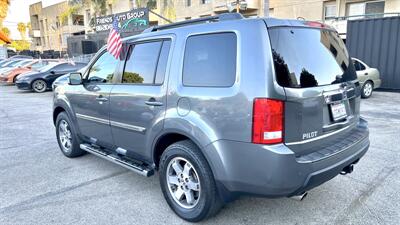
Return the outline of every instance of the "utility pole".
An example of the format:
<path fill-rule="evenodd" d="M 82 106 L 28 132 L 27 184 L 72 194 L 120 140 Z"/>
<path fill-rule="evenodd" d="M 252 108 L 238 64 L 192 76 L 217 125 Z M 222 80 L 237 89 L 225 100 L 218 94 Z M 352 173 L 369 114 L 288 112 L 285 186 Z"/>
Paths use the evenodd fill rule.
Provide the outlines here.
<path fill-rule="evenodd" d="M 269 17 L 269 0 L 263 0 L 264 2 L 264 17 Z"/>

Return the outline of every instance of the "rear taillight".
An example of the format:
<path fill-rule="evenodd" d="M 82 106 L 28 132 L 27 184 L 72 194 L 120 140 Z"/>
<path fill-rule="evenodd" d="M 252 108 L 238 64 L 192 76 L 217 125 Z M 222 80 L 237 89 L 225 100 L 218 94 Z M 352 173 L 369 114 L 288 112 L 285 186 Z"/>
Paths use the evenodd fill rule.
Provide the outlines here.
<path fill-rule="evenodd" d="M 283 139 L 283 120 L 284 106 L 283 101 L 271 99 L 262 98 L 258 98 L 254 100 L 253 111 L 253 125 L 252 142 L 258 144 L 273 144 L 282 143 Z"/>

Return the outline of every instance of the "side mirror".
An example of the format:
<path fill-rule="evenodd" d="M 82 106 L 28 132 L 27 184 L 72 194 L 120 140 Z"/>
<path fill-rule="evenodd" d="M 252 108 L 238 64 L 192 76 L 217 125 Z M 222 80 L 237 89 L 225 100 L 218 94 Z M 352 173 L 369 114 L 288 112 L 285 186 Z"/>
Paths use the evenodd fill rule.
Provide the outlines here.
<path fill-rule="evenodd" d="M 72 85 L 79 85 L 83 83 L 82 74 L 77 72 L 73 73 L 70 73 L 69 78 L 69 84 Z"/>

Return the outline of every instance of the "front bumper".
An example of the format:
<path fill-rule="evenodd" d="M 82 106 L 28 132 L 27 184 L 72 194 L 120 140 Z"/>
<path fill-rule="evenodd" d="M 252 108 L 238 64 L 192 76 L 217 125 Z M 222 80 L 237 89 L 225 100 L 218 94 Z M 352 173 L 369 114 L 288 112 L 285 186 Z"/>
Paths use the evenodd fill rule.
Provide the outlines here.
<path fill-rule="evenodd" d="M 293 151 L 284 144 L 274 145 L 260 145 L 249 143 L 224 140 L 220 140 L 206 146 L 205 153 L 206 157 L 210 163 L 221 194 L 225 200 L 235 195 L 246 194 L 260 195 L 267 197 L 286 197 L 296 195 L 311 189 L 331 179 L 337 175 L 347 166 L 356 162 L 365 154 L 369 147 L 369 134 L 366 120 L 361 119 L 356 129 L 364 129 L 363 136 L 355 143 L 343 150 L 315 162 L 300 162 Z"/>
<path fill-rule="evenodd" d="M 17 80 L 16 83 L 15 83 L 18 89 L 27 90 L 31 90 L 31 85 L 30 81 L 21 80 Z"/>

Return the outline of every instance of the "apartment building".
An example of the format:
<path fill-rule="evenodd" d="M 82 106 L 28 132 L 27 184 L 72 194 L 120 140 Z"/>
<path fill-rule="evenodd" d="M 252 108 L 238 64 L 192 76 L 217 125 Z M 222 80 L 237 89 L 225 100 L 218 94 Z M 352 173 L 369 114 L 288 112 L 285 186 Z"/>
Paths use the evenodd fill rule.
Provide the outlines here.
<path fill-rule="evenodd" d="M 269 12 L 270 16 L 280 18 L 286 18 L 301 19 L 321 21 L 326 23 L 335 27 L 344 39 L 346 36 L 347 20 L 379 17 L 388 16 L 400 16 L 400 0 L 270 0 L 269 7 Z"/>
<path fill-rule="evenodd" d="M 31 50 L 45 51 L 46 50 L 65 51 L 67 47 L 67 37 L 75 34 L 79 34 L 83 33 L 85 29 L 84 25 L 83 16 L 79 14 L 73 14 L 69 15 L 64 19 L 62 15 L 67 11 L 68 7 L 67 1 L 65 1 L 60 3 L 51 5 L 43 8 L 42 2 L 38 2 L 29 6 L 31 29 L 28 33 L 32 39 Z"/>
<path fill-rule="evenodd" d="M 209 16 L 229 12 L 236 11 L 237 2 L 239 2 L 239 10 L 245 17 L 260 16 L 264 16 L 264 6 L 265 0 L 242 0 L 238 1 L 234 0 L 176 0 L 172 3 L 176 13 L 176 21 L 180 21 L 185 20 L 202 17 Z"/>
<path fill-rule="evenodd" d="M 400 15 L 400 0 L 269 0 L 267 3 L 269 17 L 300 19 L 311 20 L 324 22 L 336 28 L 343 38 L 345 38 L 347 26 L 347 20 L 388 16 L 393 16 Z M 236 0 L 170 0 L 168 1 L 159 1 L 162 9 L 164 3 L 167 2 L 172 5 L 176 16 L 175 20 L 179 21 L 213 15 L 225 12 L 236 11 Z M 245 17 L 260 16 L 264 16 L 266 0 L 240 0 L 240 11 Z"/>
<path fill-rule="evenodd" d="M 44 7 L 43 6 L 41 1 L 30 5 L 29 8 L 31 27 L 29 34 L 32 39 L 31 50 L 46 51 L 46 50 L 65 51 L 67 50 L 67 39 L 72 36 L 76 36 L 94 33 L 92 24 L 95 13 L 94 7 L 85 5 L 81 8 L 70 10 L 72 9 L 67 0 L 62 2 Z M 135 0 L 116 0 L 114 1 L 110 1 L 107 5 L 107 10 L 106 15 L 129 11 L 130 9 L 138 7 Z M 160 18 L 153 14 L 149 14 L 150 25 L 158 25 Z M 158 12 L 156 8 L 152 11 Z"/>

